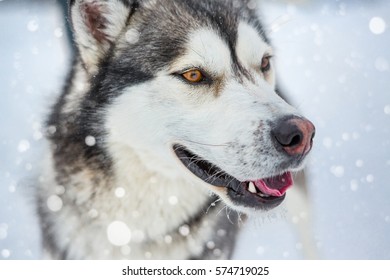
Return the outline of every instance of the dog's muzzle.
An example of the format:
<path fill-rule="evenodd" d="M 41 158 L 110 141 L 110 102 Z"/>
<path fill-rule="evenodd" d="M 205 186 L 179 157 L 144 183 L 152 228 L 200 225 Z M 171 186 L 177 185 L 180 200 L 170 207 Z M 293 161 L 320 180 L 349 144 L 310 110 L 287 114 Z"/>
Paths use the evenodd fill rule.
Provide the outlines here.
<path fill-rule="evenodd" d="M 208 184 L 225 189 L 227 195 L 233 204 L 244 207 L 254 209 L 268 210 L 277 206 L 284 200 L 286 192 L 293 184 L 293 179 L 290 171 L 300 166 L 306 156 L 311 150 L 315 133 L 315 127 L 311 122 L 304 118 L 293 116 L 289 116 L 281 119 L 272 124 L 271 137 L 276 150 L 278 153 L 283 155 L 283 159 L 275 165 L 280 172 L 268 178 L 260 178 L 256 180 L 244 181 L 240 181 L 220 168 L 216 165 L 194 153 L 187 148 L 181 145 L 174 145 L 173 148 L 176 155 L 188 170 Z"/>

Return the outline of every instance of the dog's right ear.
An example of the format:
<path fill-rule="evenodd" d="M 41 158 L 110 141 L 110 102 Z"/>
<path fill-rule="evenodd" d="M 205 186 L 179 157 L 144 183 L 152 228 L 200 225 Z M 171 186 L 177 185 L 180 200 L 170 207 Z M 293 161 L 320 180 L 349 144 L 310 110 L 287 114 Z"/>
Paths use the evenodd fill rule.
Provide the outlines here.
<path fill-rule="evenodd" d="M 110 49 L 113 43 L 121 33 L 125 27 L 131 15 L 138 6 L 136 0 L 70 0 L 70 10 L 71 20 L 74 32 L 74 37 L 80 53 L 81 58 L 87 70 L 90 74 L 94 74 L 97 70 L 98 65 L 101 60 L 107 53 Z"/>

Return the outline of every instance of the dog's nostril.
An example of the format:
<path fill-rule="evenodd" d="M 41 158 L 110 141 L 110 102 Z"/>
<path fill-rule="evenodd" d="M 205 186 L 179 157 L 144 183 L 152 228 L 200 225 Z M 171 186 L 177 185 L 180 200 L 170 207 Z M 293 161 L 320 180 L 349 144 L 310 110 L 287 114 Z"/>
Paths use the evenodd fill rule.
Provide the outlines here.
<path fill-rule="evenodd" d="M 301 143 L 303 138 L 302 134 L 298 129 L 296 126 L 287 124 L 282 126 L 281 126 L 279 130 L 274 131 L 274 135 L 277 141 L 281 146 L 286 147 L 293 147 L 300 144 Z"/>
<path fill-rule="evenodd" d="M 301 134 L 298 134 L 296 135 L 292 138 L 290 143 L 286 146 L 292 147 L 300 144 L 301 142 L 302 137 Z"/>

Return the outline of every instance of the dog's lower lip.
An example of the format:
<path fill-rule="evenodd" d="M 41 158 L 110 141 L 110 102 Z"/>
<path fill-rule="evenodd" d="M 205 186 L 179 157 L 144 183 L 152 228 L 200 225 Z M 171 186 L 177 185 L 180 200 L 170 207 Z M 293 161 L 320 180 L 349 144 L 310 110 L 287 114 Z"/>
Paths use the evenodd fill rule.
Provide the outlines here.
<path fill-rule="evenodd" d="M 228 189 L 228 195 L 236 204 L 257 209 L 257 208 L 266 209 L 272 208 L 277 206 L 285 199 L 285 192 L 290 185 L 286 186 L 281 192 L 273 192 L 267 187 L 259 187 L 259 183 L 269 179 L 258 180 L 251 182 L 250 181 L 242 182 L 225 172 L 215 165 L 211 163 L 191 152 L 188 149 L 181 145 L 173 145 L 173 149 L 176 155 L 188 170 L 208 184 L 218 187 L 224 187 Z M 250 183 L 255 184 L 256 193 L 248 189 Z M 292 184 L 292 181 L 287 184 Z M 284 174 L 290 174 L 289 172 Z"/>

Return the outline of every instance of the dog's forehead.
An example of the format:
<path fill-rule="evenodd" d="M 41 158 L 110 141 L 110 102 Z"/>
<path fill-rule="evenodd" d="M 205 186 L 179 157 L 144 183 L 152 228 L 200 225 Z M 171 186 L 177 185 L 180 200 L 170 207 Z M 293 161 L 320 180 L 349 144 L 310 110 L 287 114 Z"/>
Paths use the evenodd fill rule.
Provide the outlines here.
<path fill-rule="evenodd" d="M 227 67 L 226 62 L 239 68 L 239 60 L 248 61 L 257 56 L 257 63 L 261 62 L 262 53 L 268 46 L 264 31 L 256 12 L 246 5 L 247 1 L 223 0 L 204 0 L 200 1 L 192 0 L 162 0 L 158 1 L 147 0 L 141 8 L 140 18 L 144 31 L 150 36 L 145 36 L 145 42 L 144 47 L 153 45 L 153 51 L 164 49 L 164 53 L 174 53 L 166 51 L 175 44 L 176 54 L 183 55 L 182 59 L 186 60 L 194 59 L 193 63 L 212 64 Z"/>
<path fill-rule="evenodd" d="M 236 51 L 237 55 L 242 63 L 246 65 L 253 66 L 261 65 L 261 61 L 264 55 L 273 55 L 273 50 L 270 44 L 267 42 L 260 36 L 255 28 L 246 22 L 241 21 L 238 26 L 237 37 Z"/>
<path fill-rule="evenodd" d="M 181 71 L 188 65 L 199 63 L 191 66 L 205 66 L 209 72 L 221 72 L 230 69 L 240 81 L 243 76 L 249 77 L 247 61 L 254 57 L 258 67 L 261 62 L 261 53 L 262 45 L 257 42 L 268 42 L 257 14 L 240 1 L 226 0 L 157 0 L 144 0 L 148 5 L 142 3 L 129 20 L 127 28 L 117 46 L 117 52 L 112 63 L 116 72 L 124 73 L 137 72 L 136 76 L 153 77 L 159 72 L 171 68 L 180 58 L 189 60 L 174 70 Z M 131 75 L 127 75 L 120 80 L 126 86 L 134 82 Z M 250 35 L 241 35 L 241 33 L 248 33 L 250 29 Z M 252 55 L 245 56 L 245 51 Z M 136 33 L 136 41 L 132 39 Z M 250 38 L 254 34 L 256 39 Z M 196 61 L 189 62 L 190 58 Z"/>
<path fill-rule="evenodd" d="M 254 27 L 245 22 L 241 21 L 238 25 L 234 48 L 231 48 L 228 42 L 221 37 L 219 33 L 212 29 L 207 27 L 201 28 L 190 33 L 186 45 L 184 53 L 171 67 L 181 69 L 186 66 L 203 67 L 215 74 L 229 74 L 235 68 L 233 63 L 239 63 L 241 67 L 249 68 L 259 65 L 265 53 L 272 54 L 272 49 L 258 34 Z"/>
<path fill-rule="evenodd" d="M 139 8 L 140 14 L 139 20 L 143 22 L 142 26 L 150 29 L 152 27 L 160 32 L 166 31 L 170 33 L 174 32 L 180 36 L 187 31 L 206 26 L 211 28 L 218 32 L 223 39 L 234 43 L 238 27 L 240 22 L 244 21 L 250 24 L 256 30 L 258 34 L 264 41 L 268 42 L 262 25 L 255 9 L 248 8 L 247 0 L 184 0 L 143 0 Z"/>
<path fill-rule="evenodd" d="M 205 27 L 204 28 L 200 28 L 190 33 L 186 42 L 183 55 L 181 56 L 173 63 L 172 68 L 179 70 L 183 68 L 200 67 L 205 68 L 209 71 L 217 75 L 225 72 L 230 68 L 231 60 L 231 53 L 228 45 L 219 35 L 215 30 Z"/>

